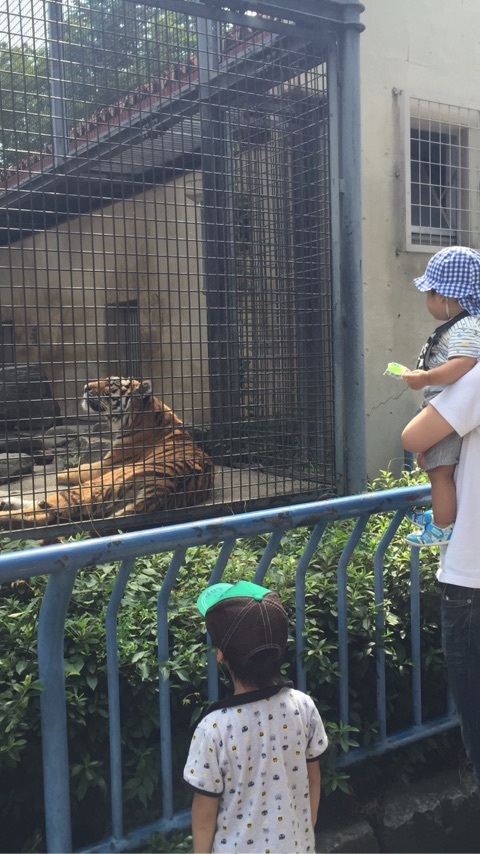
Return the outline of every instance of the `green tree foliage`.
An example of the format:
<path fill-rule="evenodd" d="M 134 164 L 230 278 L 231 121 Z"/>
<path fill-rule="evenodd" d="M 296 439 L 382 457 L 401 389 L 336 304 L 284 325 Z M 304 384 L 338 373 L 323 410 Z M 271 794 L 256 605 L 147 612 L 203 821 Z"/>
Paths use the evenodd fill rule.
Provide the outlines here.
<path fill-rule="evenodd" d="M 47 76 L 47 61 L 44 47 L 35 52 L 32 45 L 27 42 L 21 42 L 14 44 L 4 41 L 0 43 L 0 166 L 8 166 L 21 160 L 34 151 L 40 151 L 51 139 L 50 108 Z"/>
<path fill-rule="evenodd" d="M 136 6 L 126 0 L 76 0 L 75 4 L 68 10 L 64 25 L 65 37 L 66 94 L 72 119 L 86 118 L 93 112 L 114 103 L 129 92 L 134 92 L 158 80 L 170 65 L 185 62 L 196 48 L 195 19 L 174 13 L 143 6 Z"/>
<path fill-rule="evenodd" d="M 135 5 L 127 0 L 69 0 L 62 4 L 63 18 L 62 66 L 64 77 L 65 109 L 68 128 L 73 128 L 77 122 L 85 121 L 106 107 L 117 103 L 128 94 L 153 87 L 171 65 L 187 62 L 194 53 L 196 45 L 196 19 L 176 13 L 141 5 Z M 51 141 L 51 105 L 50 100 L 48 27 L 46 21 L 33 37 L 25 39 L 12 35 L 0 43 L 0 167 L 16 164 L 30 154 L 44 149 Z"/>

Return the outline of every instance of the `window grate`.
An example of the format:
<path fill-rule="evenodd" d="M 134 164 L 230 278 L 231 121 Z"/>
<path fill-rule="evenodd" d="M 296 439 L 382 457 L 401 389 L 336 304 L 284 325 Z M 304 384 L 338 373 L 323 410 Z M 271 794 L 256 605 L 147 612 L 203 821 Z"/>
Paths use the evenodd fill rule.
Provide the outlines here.
<path fill-rule="evenodd" d="M 126 302 L 107 306 L 106 311 L 107 374 L 125 377 L 142 378 L 141 352 L 141 339 L 138 303 L 136 299 Z"/>
<path fill-rule="evenodd" d="M 407 208 L 407 248 L 437 248 L 458 244 L 478 247 L 478 228 L 480 224 L 480 114 L 477 110 L 419 99 L 409 98 L 408 127 L 409 125 Z"/>
<path fill-rule="evenodd" d="M 15 336 L 13 323 L 11 322 L 0 321 L 0 364 L 2 366 L 15 364 Z"/>

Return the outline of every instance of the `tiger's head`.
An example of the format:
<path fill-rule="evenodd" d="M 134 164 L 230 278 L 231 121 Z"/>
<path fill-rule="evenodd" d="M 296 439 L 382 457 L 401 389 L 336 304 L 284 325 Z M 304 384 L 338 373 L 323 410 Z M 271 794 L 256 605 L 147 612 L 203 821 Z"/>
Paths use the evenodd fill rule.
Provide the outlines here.
<path fill-rule="evenodd" d="M 82 406 L 85 411 L 92 411 L 109 419 L 114 429 L 123 429 L 135 427 L 135 416 L 150 413 L 157 415 L 162 414 L 162 425 L 166 427 L 169 421 L 178 425 L 183 424 L 167 405 L 163 403 L 153 396 L 151 383 L 147 381 L 141 382 L 132 378 L 108 377 L 106 379 L 89 382 L 84 387 Z"/>

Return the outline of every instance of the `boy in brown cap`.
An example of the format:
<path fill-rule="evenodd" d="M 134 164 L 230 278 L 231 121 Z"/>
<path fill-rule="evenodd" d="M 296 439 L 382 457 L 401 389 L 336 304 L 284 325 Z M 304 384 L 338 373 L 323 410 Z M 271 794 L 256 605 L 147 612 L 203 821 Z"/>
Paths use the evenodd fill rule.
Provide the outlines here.
<path fill-rule="evenodd" d="M 206 589 L 197 600 L 197 607 L 205 618 L 208 631 L 217 654 L 217 661 L 225 664 L 232 678 L 234 694 L 212 705 L 195 731 L 184 771 L 184 778 L 195 791 L 192 808 L 193 845 L 195 854 L 245 852 L 314 852 L 314 831 L 320 799 L 320 756 L 327 747 L 327 739 L 321 718 L 311 698 L 280 678 L 280 668 L 288 638 L 288 617 L 277 595 L 264 587 L 243 580 L 233 584 L 216 584 Z"/>

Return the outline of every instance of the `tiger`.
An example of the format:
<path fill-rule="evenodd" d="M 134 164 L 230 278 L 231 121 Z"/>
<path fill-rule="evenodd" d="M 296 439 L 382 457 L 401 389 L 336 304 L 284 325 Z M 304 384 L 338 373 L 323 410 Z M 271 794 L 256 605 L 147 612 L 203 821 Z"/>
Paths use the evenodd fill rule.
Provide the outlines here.
<path fill-rule="evenodd" d="M 3 504 L 0 514 L 0 527 L 46 526 L 62 522 L 103 518 L 118 518 L 133 514 L 144 514 L 172 509 L 184 508 L 207 501 L 212 496 L 214 471 L 213 460 L 193 439 L 189 430 L 171 408 L 153 395 L 151 382 L 112 376 L 105 379 L 88 382 L 84 388 L 82 408 L 107 419 L 116 435 L 110 450 L 100 461 L 82 464 L 59 473 L 56 480 L 59 486 L 66 485 L 67 489 L 55 492 L 30 505 Z"/>

